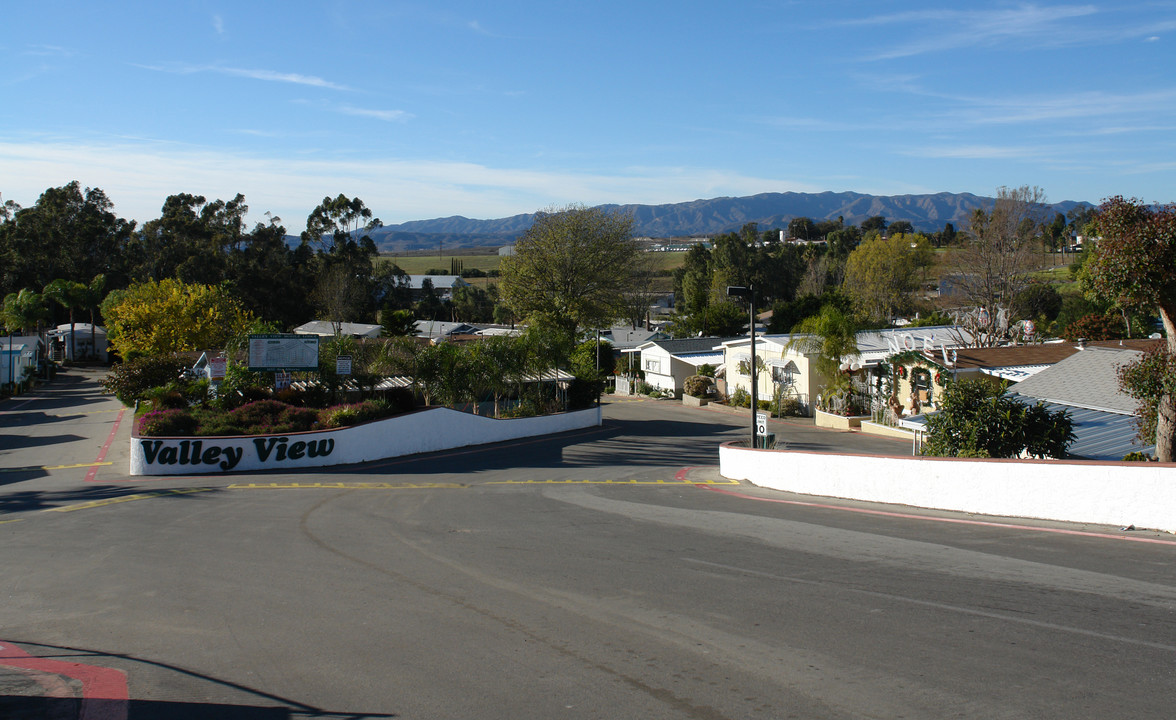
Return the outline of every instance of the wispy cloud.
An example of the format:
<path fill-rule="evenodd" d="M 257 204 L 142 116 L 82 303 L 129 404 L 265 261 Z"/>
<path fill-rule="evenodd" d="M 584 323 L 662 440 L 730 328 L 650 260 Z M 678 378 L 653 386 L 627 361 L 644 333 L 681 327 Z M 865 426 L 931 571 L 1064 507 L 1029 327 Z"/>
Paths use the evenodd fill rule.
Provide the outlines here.
<path fill-rule="evenodd" d="M 75 56 L 76 52 L 70 49 L 59 46 L 38 44 L 38 45 L 28 45 L 22 54 L 27 56 L 40 57 L 48 57 L 69 58 Z"/>
<path fill-rule="evenodd" d="M 840 21 L 837 25 L 844 27 L 910 25 L 922 27 L 916 34 L 897 42 L 890 42 L 884 49 L 868 57 L 874 60 L 891 59 L 978 46 L 992 46 L 1010 42 L 1041 45 L 1071 44 L 1077 41 L 1073 27 L 1067 21 L 1096 14 L 1100 11 L 1095 5 L 1073 5 L 1043 6 L 1027 4 L 993 10 L 965 10 L 941 9 L 901 12 Z M 1090 39 L 1084 30 L 1083 39 Z"/>
<path fill-rule="evenodd" d="M 341 192 L 362 198 L 387 223 L 457 214 L 486 218 L 503 217 L 572 202 L 591 204 L 680 202 L 685 198 L 750 194 L 768 191 L 813 191 L 818 188 L 780 178 L 758 177 L 724 169 L 692 167 L 631 167 L 608 173 L 486 166 L 482 164 L 396 158 L 361 159 L 275 156 L 139 140 L 104 143 L 56 140 L 21 142 L 0 140 L 0 166 L 21 166 L 20 181 L 5 187 L 5 197 L 30 206 L 44 190 L 76 178 L 86 185 L 101 187 L 115 203 L 115 212 L 123 217 L 144 221 L 157 217 L 167 195 L 187 192 L 228 199 L 241 192 L 258 214 L 267 210 L 285 219 L 288 231 L 299 232 L 302 221 L 324 196 Z"/>
<path fill-rule="evenodd" d="M 214 29 L 218 36 L 225 36 L 225 28 L 223 19 L 221 15 L 215 14 L 212 18 L 212 24 Z"/>
<path fill-rule="evenodd" d="M 976 145 L 942 145 L 898 150 L 898 154 L 915 157 L 939 159 L 998 160 L 1007 159 L 1023 159 L 1044 157 L 1045 152 L 1039 147 Z"/>
<path fill-rule="evenodd" d="M 286 83 L 342 91 L 350 91 L 354 89 L 316 76 L 262 69 L 256 69 L 209 65 L 136 65 L 145 69 L 160 72 L 179 74 L 214 73 L 269 82 Z"/>
<path fill-rule="evenodd" d="M 388 122 L 404 122 L 412 118 L 412 114 L 402 110 L 388 110 L 368 109 L 349 106 L 343 106 L 336 109 L 341 113 L 354 116 L 374 118 Z"/>
<path fill-rule="evenodd" d="M 1153 124 L 1152 116 L 1169 117 L 1176 109 L 1176 87 L 1141 93 L 1112 93 L 1097 91 L 1050 96 L 1020 96 L 1004 98 L 988 98 L 974 97 L 960 100 L 970 106 L 946 113 L 948 117 L 973 124 L 982 125 L 1018 124 L 1081 118 L 1126 116 L 1141 121 L 1141 127 Z"/>

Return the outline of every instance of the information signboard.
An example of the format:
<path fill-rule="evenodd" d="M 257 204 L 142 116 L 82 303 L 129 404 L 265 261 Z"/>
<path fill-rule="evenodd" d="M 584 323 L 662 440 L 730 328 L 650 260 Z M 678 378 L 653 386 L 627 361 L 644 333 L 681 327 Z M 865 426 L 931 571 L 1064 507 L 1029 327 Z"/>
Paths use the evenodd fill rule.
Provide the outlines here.
<path fill-rule="evenodd" d="M 218 382 L 225 379 L 227 367 L 227 359 L 222 357 L 213 358 L 208 361 L 208 375 L 210 380 L 214 382 Z"/>
<path fill-rule="evenodd" d="M 262 372 L 283 370 L 290 371 L 318 370 L 319 337 L 314 335 L 282 334 L 249 335 L 249 370 Z"/>
<path fill-rule="evenodd" d="M 336 374 L 342 376 L 348 376 L 352 374 L 352 356 L 338 356 L 336 360 Z"/>

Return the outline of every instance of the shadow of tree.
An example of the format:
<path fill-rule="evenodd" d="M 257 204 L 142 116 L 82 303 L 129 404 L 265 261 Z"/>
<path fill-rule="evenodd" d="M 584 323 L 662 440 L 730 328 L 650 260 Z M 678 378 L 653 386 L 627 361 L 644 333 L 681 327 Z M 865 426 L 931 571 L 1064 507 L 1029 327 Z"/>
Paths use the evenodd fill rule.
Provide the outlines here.
<path fill-rule="evenodd" d="M 211 493 L 221 492 L 216 488 L 201 488 L 201 493 L 183 489 L 153 489 L 149 490 L 139 487 L 104 485 L 90 485 L 82 487 L 59 491 L 32 491 L 18 492 L 0 496 L 0 515 L 51 510 L 75 504 L 140 495 L 151 495 L 155 497 L 190 498 Z"/>

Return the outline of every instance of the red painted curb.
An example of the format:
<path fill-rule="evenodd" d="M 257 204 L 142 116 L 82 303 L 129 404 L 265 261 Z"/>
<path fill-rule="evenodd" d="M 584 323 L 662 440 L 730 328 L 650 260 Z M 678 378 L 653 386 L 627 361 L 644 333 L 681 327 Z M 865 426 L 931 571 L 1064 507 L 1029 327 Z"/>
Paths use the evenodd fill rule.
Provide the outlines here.
<path fill-rule="evenodd" d="M 107 453 L 115 438 L 126 408 L 120 409 L 110 433 L 107 439 L 94 462 L 95 464 L 90 467 L 84 479 L 85 482 L 93 482 L 95 478 L 99 465 L 97 464 L 104 462 Z"/>
<path fill-rule="evenodd" d="M 69 677 L 82 683 L 82 704 L 80 718 L 101 717 L 105 720 L 126 720 L 129 697 L 126 676 L 120 670 L 32 656 L 8 643 L 0 641 L 0 665 Z M 119 703 L 103 702 L 100 707 L 87 707 L 90 700 L 122 701 L 121 708 Z"/>

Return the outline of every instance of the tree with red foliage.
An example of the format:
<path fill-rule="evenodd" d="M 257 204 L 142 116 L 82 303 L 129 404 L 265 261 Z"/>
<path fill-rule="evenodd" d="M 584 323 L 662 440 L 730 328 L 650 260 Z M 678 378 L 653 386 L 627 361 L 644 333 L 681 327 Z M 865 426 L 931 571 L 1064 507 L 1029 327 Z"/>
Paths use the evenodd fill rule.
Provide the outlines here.
<path fill-rule="evenodd" d="M 1159 312 L 1166 338 L 1165 361 L 1151 364 L 1164 369 L 1164 374 L 1172 374 L 1176 365 L 1171 360 L 1176 354 L 1176 205 L 1149 206 L 1136 199 L 1128 200 L 1117 196 L 1103 203 L 1094 222 L 1096 233 L 1101 236 L 1094 254 L 1086 266 L 1087 282 L 1096 294 L 1128 310 L 1149 308 Z M 1159 461 L 1173 462 L 1176 446 L 1176 378 L 1162 377 L 1140 385 L 1122 382 L 1124 391 L 1145 402 L 1151 394 L 1156 410 L 1156 450 Z M 1130 372 L 1120 378 L 1131 378 Z"/>

